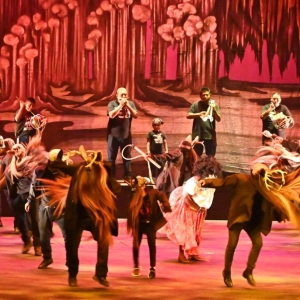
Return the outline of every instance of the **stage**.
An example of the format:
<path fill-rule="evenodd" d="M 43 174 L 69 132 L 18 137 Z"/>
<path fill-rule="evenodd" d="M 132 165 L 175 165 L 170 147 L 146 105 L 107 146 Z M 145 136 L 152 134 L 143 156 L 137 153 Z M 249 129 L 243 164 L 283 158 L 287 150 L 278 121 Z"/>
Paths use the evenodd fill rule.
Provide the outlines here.
<path fill-rule="evenodd" d="M 68 275 L 65 263 L 65 252 L 63 239 L 58 227 L 54 224 L 54 235 L 52 239 L 53 263 L 48 269 L 42 270 L 36 269 L 43 258 L 34 256 L 33 248 L 26 254 L 21 254 L 22 243 L 19 235 L 13 232 L 13 217 L 2 217 L 4 227 L 0 228 L 0 258 L 1 264 L 0 299 L 171 299 L 271 299 L 300 299 L 300 248 L 299 233 L 289 224 L 281 224 L 274 222 L 272 232 L 264 240 L 264 244 L 253 276 L 257 282 L 257 287 L 251 287 L 241 275 L 246 265 L 246 260 L 251 246 L 251 242 L 246 234 L 242 234 L 236 251 L 232 270 L 233 288 L 228 288 L 224 285 L 222 276 L 223 258 L 227 240 L 227 232 L 226 221 L 219 221 L 207 220 L 204 226 L 201 248 L 201 255 L 204 261 L 181 264 L 177 262 L 178 247 L 162 235 L 157 234 L 157 256 L 156 279 L 147 279 L 149 267 L 149 254 L 146 238 L 143 239 L 140 251 L 140 264 L 142 268 L 142 276 L 133 278 L 131 274 L 133 264 L 132 257 L 132 239 L 126 232 L 126 220 L 119 219 L 120 233 L 110 248 L 108 281 L 110 282 L 110 288 L 105 288 L 92 279 L 96 260 L 96 243 L 91 237 L 90 232 L 84 232 L 79 250 L 80 260 L 80 268 L 78 276 L 78 287 L 72 288 L 68 286 Z"/>

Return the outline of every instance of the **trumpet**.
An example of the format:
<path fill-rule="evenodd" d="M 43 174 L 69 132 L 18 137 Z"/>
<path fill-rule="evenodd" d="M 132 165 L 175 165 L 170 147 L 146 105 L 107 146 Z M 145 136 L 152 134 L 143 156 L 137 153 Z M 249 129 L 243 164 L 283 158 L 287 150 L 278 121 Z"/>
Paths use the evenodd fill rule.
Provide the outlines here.
<path fill-rule="evenodd" d="M 209 100 L 209 105 L 205 114 L 206 115 L 200 116 L 204 122 L 208 120 L 211 122 L 213 121 L 213 109 L 212 104 L 216 103 L 215 102 L 215 100 Z"/>

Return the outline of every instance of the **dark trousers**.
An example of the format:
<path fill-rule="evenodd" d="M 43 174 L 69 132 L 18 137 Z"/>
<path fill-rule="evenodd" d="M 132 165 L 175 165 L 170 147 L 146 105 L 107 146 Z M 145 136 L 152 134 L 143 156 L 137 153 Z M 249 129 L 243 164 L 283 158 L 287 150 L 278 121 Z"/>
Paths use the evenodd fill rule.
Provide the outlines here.
<path fill-rule="evenodd" d="M 259 227 L 252 229 L 248 229 L 246 223 L 237 223 L 232 226 L 229 230 L 229 237 L 228 242 L 225 253 L 225 270 L 230 272 L 232 264 L 235 250 L 239 240 L 240 233 L 244 229 L 250 238 L 252 243 L 252 247 L 249 256 L 248 255 L 247 267 L 250 271 L 254 269 L 261 249 L 263 245 L 262 237 L 260 232 Z"/>
<path fill-rule="evenodd" d="M 143 234 L 146 234 L 149 249 L 150 259 L 150 267 L 155 267 L 156 265 L 156 232 L 153 227 L 152 224 L 148 223 L 144 223 L 140 222 L 137 234 L 134 238 L 133 245 L 133 251 L 134 267 L 137 268 L 139 267 L 139 250 Z M 136 240 L 137 238 L 137 243 L 135 242 Z"/>
<path fill-rule="evenodd" d="M 79 267 L 78 249 L 80 244 L 81 239 L 83 230 L 87 230 L 95 233 L 93 221 L 88 218 L 83 218 L 78 220 L 77 226 L 71 230 L 66 228 L 66 250 L 68 271 L 70 277 L 76 277 L 78 273 Z M 98 237 L 97 246 L 97 260 L 95 274 L 98 278 L 107 276 L 108 268 L 108 259 L 109 247 L 108 243 L 103 243 Z"/>
<path fill-rule="evenodd" d="M 53 221 L 58 225 L 62 232 L 65 242 L 66 240 L 66 234 L 64 228 L 64 218 L 63 216 L 57 220 L 53 220 L 52 212 L 52 209 L 48 206 L 41 206 L 40 204 L 39 211 L 39 228 L 41 244 L 41 247 L 44 259 L 50 259 L 52 258 L 52 254 L 51 239 L 52 233 Z"/>
<path fill-rule="evenodd" d="M 12 201 L 12 206 L 15 214 L 17 225 L 21 233 L 21 237 L 24 243 L 26 244 L 30 242 L 29 231 L 30 230 L 32 231 L 33 239 L 33 243 L 34 247 L 40 247 L 40 237 L 38 225 L 38 201 L 34 200 L 31 202 L 30 209 L 28 213 L 25 210 L 25 205 L 27 201 L 28 193 L 23 194 L 18 194 Z"/>
<path fill-rule="evenodd" d="M 7 202 L 11 209 L 13 209 L 12 206 L 11 202 L 9 198 L 7 189 L 5 187 L 0 193 L 0 219 L 2 216 L 2 206 L 4 202 Z"/>
<path fill-rule="evenodd" d="M 109 135 L 108 138 L 107 153 L 108 157 L 108 161 L 112 163 L 112 168 L 111 166 L 112 174 L 114 177 L 115 175 L 116 170 L 115 163 L 119 150 L 120 148 L 121 153 L 126 146 L 132 144 L 131 136 L 130 138 L 123 139 L 119 139 Z M 122 157 L 124 170 L 124 176 L 131 176 L 131 161 L 127 160 Z M 131 147 L 127 147 L 124 151 L 123 155 L 127 158 L 131 158 Z"/>
<path fill-rule="evenodd" d="M 216 140 L 203 140 L 204 145 L 205 147 L 205 151 L 206 155 L 213 156 L 215 156 L 216 152 L 217 145 Z M 202 144 L 196 144 L 193 149 L 194 149 L 198 157 L 199 157 L 203 154 L 204 148 Z"/>
<path fill-rule="evenodd" d="M 162 171 L 166 162 L 166 159 L 164 157 L 157 155 L 159 156 L 152 155 L 152 157 L 151 157 L 157 164 L 161 166 L 161 168 L 160 169 L 155 166 L 155 165 L 150 162 L 149 161 L 150 165 L 151 173 L 153 178 L 157 178 L 158 176 Z"/>
<path fill-rule="evenodd" d="M 22 135 L 24 136 L 19 136 L 17 139 L 17 143 L 19 143 L 28 144 L 30 140 L 30 136 L 28 135 Z"/>

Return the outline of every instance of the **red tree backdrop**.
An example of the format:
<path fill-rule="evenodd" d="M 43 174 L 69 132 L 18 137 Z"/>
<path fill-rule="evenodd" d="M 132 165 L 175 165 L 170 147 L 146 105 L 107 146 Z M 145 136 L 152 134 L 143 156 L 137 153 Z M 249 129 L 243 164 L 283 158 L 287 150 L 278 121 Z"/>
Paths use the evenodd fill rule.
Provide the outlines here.
<path fill-rule="evenodd" d="M 295 118 L 296 125 L 288 131 L 288 138 L 299 140 L 299 136 L 300 16 L 300 0 L 90 0 L 11 0 L 0 2 L 0 24 L 1 136 L 13 138 L 14 126 L 13 116 L 19 105 L 19 100 L 31 96 L 37 99 L 37 110 L 47 117 L 49 122 L 43 134 L 43 140 L 47 148 L 77 149 L 82 144 L 88 149 L 101 149 L 106 154 L 107 103 L 115 96 L 117 87 L 125 86 L 139 110 L 139 118 L 133 121 L 133 142 L 142 149 L 146 150 L 146 135 L 151 129 L 152 119 L 157 116 L 164 120 L 163 131 L 167 134 L 170 150 L 175 149 L 181 140 L 191 133 L 192 121 L 185 118 L 189 106 L 199 99 L 198 93 L 201 86 L 210 86 L 213 97 L 221 107 L 222 121 L 217 124 L 218 140 L 217 158 L 222 163 L 224 170 L 231 172 L 243 172 L 248 170 L 248 162 L 261 144 L 261 121 L 259 117 L 262 106 L 268 102 L 271 94 L 277 90 Z"/>

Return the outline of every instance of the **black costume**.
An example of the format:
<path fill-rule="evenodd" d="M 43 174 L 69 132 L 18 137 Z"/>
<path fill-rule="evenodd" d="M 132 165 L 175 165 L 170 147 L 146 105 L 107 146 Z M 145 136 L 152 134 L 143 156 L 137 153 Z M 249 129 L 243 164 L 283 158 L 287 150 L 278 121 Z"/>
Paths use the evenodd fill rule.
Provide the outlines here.
<path fill-rule="evenodd" d="M 59 169 L 64 173 L 72 177 L 66 201 L 65 212 L 65 218 L 64 225 L 66 233 L 66 249 L 67 263 L 69 274 L 69 282 L 70 286 L 77 286 L 76 278 L 79 266 L 78 250 L 83 230 L 87 230 L 91 232 L 98 245 L 96 269 L 94 279 L 105 286 L 109 285 L 106 279 L 108 268 L 107 264 L 110 238 L 111 234 L 117 236 L 118 228 L 116 214 L 116 209 L 114 203 L 102 202 L 102 208 L 98 209 L 96 201 L 101 202 L 104 197 L 98 187 L 102 174 L 100 168 L 99 163 L 93 163 L 90 167 L 86 167 L 86 163 L 82 163 L 77 165 L 67 165 L 62 162 L 55 161 L 50 164 L 51 168 Z M 107 184 L 114 193 L 119 192 L 119 184 L 110 174 L 110 169 L 105 165 L 105 169 L 108 174 L 108 180 Z M 95 203 L 95 210 L 93 211 L 88 207 L 83 206 L 85 198 Z M 98 222 L 95 218 L 99 217 Z"/>

